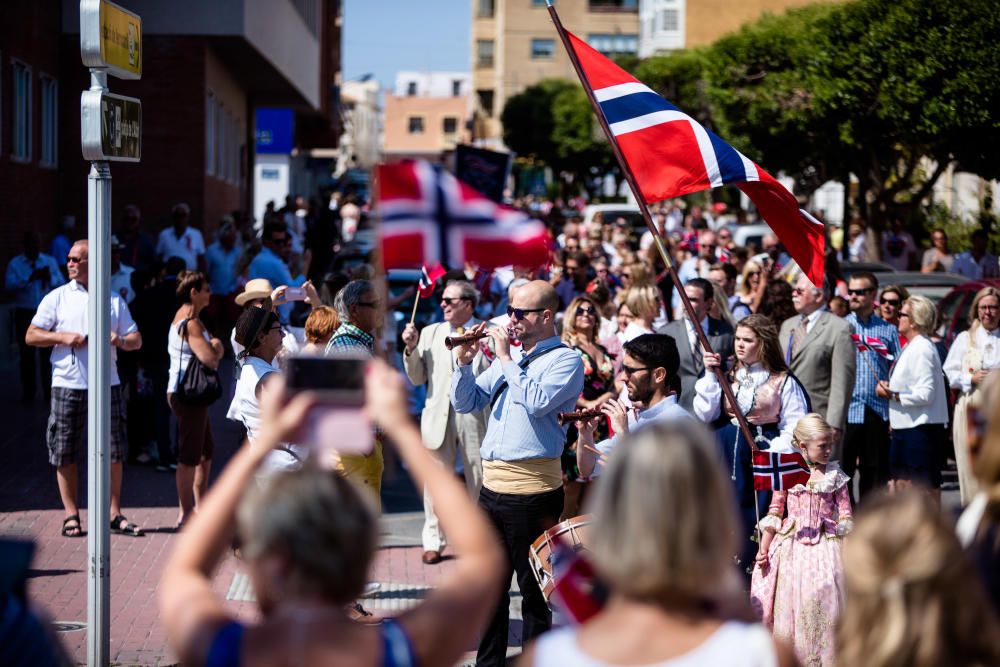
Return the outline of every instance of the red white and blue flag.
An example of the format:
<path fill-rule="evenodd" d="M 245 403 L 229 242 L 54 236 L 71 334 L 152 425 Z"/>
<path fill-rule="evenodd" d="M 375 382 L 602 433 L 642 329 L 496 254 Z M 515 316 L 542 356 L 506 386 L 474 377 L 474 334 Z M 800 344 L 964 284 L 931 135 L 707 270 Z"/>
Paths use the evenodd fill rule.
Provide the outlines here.
<path fill-rule="evenodd" d="M 513 264 L 536 267 L 548 262 L 548 233 L 544 225 L 521 212 L 495 203 L 441 168 L 424 161 L 404 161 L 378 167 L 378 208 L 381 219 L 382 260 L 385 268 L 413 268 L 440 264 L 453 268 L 463 267 L 467 261 L 486 269 Z"/>
<path fill-rule="evenodd" d="M 802 455 L 798 453 L 779 453 L 759 450 L 752 453 L 754 484 L 754 489 L 777 491 L 787 490 L 798 484 L 805 484 L 808 480 L 811 473 Z"/>
<path fill-rule="evenodd" d="M 852 334 L 852 338 L 861 353 L 867 350 L 879 355 L 889 361 L 893 361 L 894 357 L 889 351 L 886 345 L 880 338 L 872 336 L 863 336 L 859 334 Z"/>
<path fill-rule="evenodd" d="M 550 599 L 554 607 L 566 613 L 573 624 L 582 624 L 597 614 L 603 606 L 603 602 L 596 595 L 597 574 L 585 556 L 586 550 L 577 550 L 561 535 L 555 538 L 551 544 L 551 561 L 553 585 Z"/>
<path fill-rule="evenodd" d="M 580 64 L 585 79 L 582 84 L 591 88 L 615 142 L 635 176 L 643 200 L 648 204 L 722 185 L 736 185 L 753 201 L 762 216 L 813 284 L 822 285 L 825 243 L 823 224 L 801 209 L 795 197 L 773 177 L 737 150 L 595 50 L 578 37 L 567 31 L 567 35 Z"/>
<path fill-rule="evenodd" d="M 422 266 L 421 272 L 421 276 L 418 283 L 418 288 L 419 298 L 428 298 L 433 294 L 436 281 L 447 272 L 442 265 L 436 264 L 429 271 L 426 265 Z"/>

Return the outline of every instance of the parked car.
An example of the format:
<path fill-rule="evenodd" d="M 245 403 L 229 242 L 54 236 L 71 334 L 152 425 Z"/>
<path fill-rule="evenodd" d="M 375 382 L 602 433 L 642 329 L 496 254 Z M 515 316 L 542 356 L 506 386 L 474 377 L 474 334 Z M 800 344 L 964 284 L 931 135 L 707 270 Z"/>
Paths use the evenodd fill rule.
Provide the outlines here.
<path fill-rule="evenodd" d="M 892 284 L 904 287 L 913 295 L 920 295 L 925 296 L 935 303 L 939 302 L 955 288 L 968 282 L 967 278 L 953 274 L 941 273 L 926 274 L 918 272 L 888 272 L 878 274 L 880 287 Z"/>
<path fill-rule="evenodd" d="M 585 206 L 583 213 L 583 224 L 589 226 L 597 214 L 601 212 L 604 223 L 612 223 L 619 218 L 624 218 L 634 230 L 641 234 L 646 228 L 641 210 L 638 205 L 622 203 L 614 203 L 610 204 L 597 204 Z"/>
<path fill-rule="evenodd" d="M 957 334 L 968 329 L 969 325 L 968 317 L 970 308 L 976 293 L 981 289 L 988 286 L 1000 288 L 1000 279 L 974 280 L 970 281 L 962 277 L 962 283 L 949 291 L 937 304 L 938 314 L 938 327 L 937 332 L 949 347 Z M 928 275 L 943 275 L 941 274 L 924 274 Z"/>

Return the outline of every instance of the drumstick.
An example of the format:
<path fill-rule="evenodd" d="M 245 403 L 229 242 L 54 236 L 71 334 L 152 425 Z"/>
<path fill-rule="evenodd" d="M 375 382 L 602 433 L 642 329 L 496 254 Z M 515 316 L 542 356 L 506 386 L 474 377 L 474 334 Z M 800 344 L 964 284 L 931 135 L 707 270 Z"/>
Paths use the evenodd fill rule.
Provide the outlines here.
<path fill-rule="evenodd" d="M 587 444 L 581 443 L 581 446 L 593 453 L 597 454 L 599 462 L 603 464 L 607 464 L 607 457 L 601 452 L 595 448 Z"/>

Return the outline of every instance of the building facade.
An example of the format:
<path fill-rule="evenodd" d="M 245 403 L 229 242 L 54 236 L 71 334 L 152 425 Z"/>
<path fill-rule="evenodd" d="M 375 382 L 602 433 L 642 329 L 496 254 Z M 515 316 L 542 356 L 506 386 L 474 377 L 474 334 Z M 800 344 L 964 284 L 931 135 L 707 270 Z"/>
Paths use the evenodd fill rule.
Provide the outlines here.
<path fill-rule="evenodd" d="M 468 127 L 473 113 L 470 75 L 466 73 L 446 72 L 400 72 L 397 76 L 393 94 L 387 94 L 384 101 L 385 107 L 383 141 L 383 152 L 386 159 L 418 158 L 436 160 L 444 158 L 455 149 L 456 144 L 469 141 Z"/>
<path fill-rule="evenodd" d="M 379 104 L 380 86 L 378 81 L 373 78 L 360 81 L 345 81 L 341 88 L 341 111 L 343 130 L 338 148 L 337 161 L 335 175 L 339 176 L 349 169 L 371 170 L 380 159 L 381 149 L 382 120 Z"/>

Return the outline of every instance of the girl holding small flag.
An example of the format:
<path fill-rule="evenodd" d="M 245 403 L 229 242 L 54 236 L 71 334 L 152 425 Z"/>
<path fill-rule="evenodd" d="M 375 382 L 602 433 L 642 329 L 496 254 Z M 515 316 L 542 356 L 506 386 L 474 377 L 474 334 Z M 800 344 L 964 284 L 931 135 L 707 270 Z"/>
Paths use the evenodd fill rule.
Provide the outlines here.
<path fill-rule="evenodd" d="M 815 666 L 833 665 L 834 661 L 835 626 L 843 601 L 843 568 L 841 558 L 841 542 L 853 525 L 849 489 L 850 478 L 836 464 L 830 462 L 834 437 L 832 428 L 818 413 L 810 413 L 798 421 L 793 433 L 793 443 L 805 459 L 811 471 L 804 480 L 785 490 L 776 490 L 766 516 L 758 523 L 762 537 L 752 578 L 751 602 L 766 624 L 773 629 L 774 636 L 791 642 L 802 665 Z"/>
<path fill-rule="evenodd" d="M 757 449 L 775 452 L 792 452 L 792 432 L 799 419 L 807 413 L 809 403 L 805 390 L 789 371 L 779 343 L 777 329 L 767 316 L 753 314 L 740 321 L 736 328 L 734 344 L 736 364 L 728 376 L 741 411 L 748 419 Z M 752 448 L 739 427 L 732 407 L 723 399 L 721 386 L 713 369 L 721 364 L 720 355 L 705 353 L 703 357 L 706 373 L 695 383 L 694 415 L 703 421 L 715 425 L 717 441 L 726 470 L 734 486 L 743 522 L 743 539 L 738 559 L 743 570 L 749 577 L 757 549 L 752 537 L 756 522 L 766 511 L 769 500 L 767 492 L 755 493 L 752 470 Z"/>

